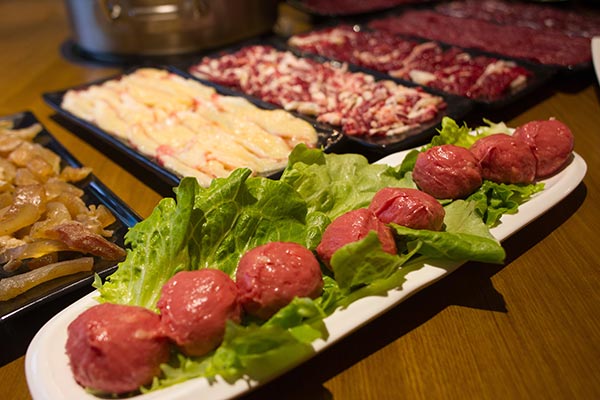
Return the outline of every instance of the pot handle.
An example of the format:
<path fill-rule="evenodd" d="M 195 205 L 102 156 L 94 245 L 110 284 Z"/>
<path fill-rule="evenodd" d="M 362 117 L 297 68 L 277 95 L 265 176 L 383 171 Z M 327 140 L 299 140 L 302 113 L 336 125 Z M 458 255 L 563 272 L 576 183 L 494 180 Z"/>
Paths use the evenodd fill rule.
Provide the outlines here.
<path fill-rule="evenodd" d="M 108 20 L 114 21 L 118 19 L 126 17 L 133 18 L 144 18 L 160 16 L 164 17 L 169 16 L 175 16 L 179 14 L 186 15 L 206 15 L 210 11 L 209 0 L 185 0 L 181 2 L 183 4 L 167 4 L 161 5 L 133 7 L 129 9 L 122 5 L 120 0 L 100 0 L 100 8 Z"/>

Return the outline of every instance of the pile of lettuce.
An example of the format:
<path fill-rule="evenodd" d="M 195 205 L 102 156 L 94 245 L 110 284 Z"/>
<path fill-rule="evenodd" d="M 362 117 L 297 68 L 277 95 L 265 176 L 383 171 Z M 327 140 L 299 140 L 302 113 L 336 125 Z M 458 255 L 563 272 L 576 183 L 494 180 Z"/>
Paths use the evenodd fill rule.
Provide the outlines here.
<path fill-rule="evenodd" d="M 194 178 L 184 178 L 175 190 L 175 198 L 164 198 L 149 217 L 132 228 L 126 236 L 127 256 L 116 272 L 103 283 L 98 279 L 95 284 L 100 294 L 99 301 L 143 306 L 155 310 L 163 284 L 178 271 L 211 268 L 220 269 L 234 277 L 238 260 L 248 249 L 272 241 L 293 241 L 315 250 L 324 230 L 333 219 L 348 211 L 367 206 L 376 192 L 385 187 L 416 187 L 410 174 L 419 150 L 411 151 L 400 166 L 371 164 L 360 154 L 328 154 L 299 145 L 290 156 L 288 165 L 279 180 L 251 176 L 251 171 L 240 168 L 224 179 L 215 179 L 209 188 L 200 187 Z M 228 323 L 224 342 L 216 351 L 204 357 L 188 357 L 175 351 L 169 364 L 163 366 L 163 375 L 142 391 L 157 389 L 197 377 L 205 377 L 212 381 L 219 376 L 231 383 L 239 379 L 261 380 L 286 369 L 313 355 L 311 343 L 320 338 L 326 341 L 328 333 L 323 321 L 326 316 L 364 296 L 386 294 L 390 289 L 401 287 L 406 272 L 421 267 L 425 262 L 438 259 L 462 262 L 472 260 L 490 263 L 502 263 L 505 255 L 502 245 L 490 234 L 489 227 L 496 225 L 502 214 L 517 211 L 518 205 L 543 188 L 539 185 L 501 185 L 486 181 L 481 189 L 465 200 L 443 202 L 446 213 L 443 232 L 416 230 L 391 224 L 397 235 L 399 254 L 391 255 L 383 251 L 374 232 L 360 241 L 348 245 L 337 251 L 330 262 L 335 273 L 323 268 L 325 286 L 322 296 L 317 299 L 297 299 L 265 322 L 247 320 L 240 324 Z M 452 143 L 467 147 L 478 137 L 506 129 L 503 125 L 490 124 L 487 128 L 474 131 L 447 118 L 430 145 Z"/>

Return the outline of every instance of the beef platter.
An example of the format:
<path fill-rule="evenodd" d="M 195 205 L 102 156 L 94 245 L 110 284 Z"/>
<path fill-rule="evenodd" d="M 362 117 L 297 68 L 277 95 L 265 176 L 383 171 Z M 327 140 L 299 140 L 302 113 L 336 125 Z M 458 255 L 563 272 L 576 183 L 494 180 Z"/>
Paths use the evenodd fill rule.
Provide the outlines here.
<path fill-rule="evenodd" d="M 497 0 L 468 0 L 464 1 L 454 1 L 437 5 L 434 9 L 440 13 L 462 18 L 469 18 L 495 22 L 504 25 L 516 25 L 541 30 L 552 30 L 564 33 L 570 36 L 591 37 L 600 35 L 600 14 L 583 14 L 579 12 L 560 9 L 543 5 L 519 2 L 512 2 Z"/>
<path fill-rule="evenodd" d="M 344 0 L 294 0 L 288 2 L 295 7 L 315 15 L 324 16 L 346 16 L 380 11 L 393 8 L 399 6 L 403 6 L 414 5 L 432 2 L 434 0 L 374 0 L 366 1 Z"/>
<path fill-rule="evenodd" d="M 345 63 L 333 62 L 308 55 L 300 56 L 291 51 L 269 44 L 249 44 L 234 49 L 207 56 L 189 67 L 189 71 L 193 76 L 225 86 L 299 114 L 313 118 L 318 122 L 342 131 L 347 138 L 378 150 L 390 151 L 414 146 L 416 141 L 431 137 L 444 116 L 462 117 L 471 109 L 471 102 L 461 98 L 438 95 L 415 85 L 401 84 L 388 79 L 379 79 L 370 74 L 354 69 Z"/>
<path fill-rule="evenodd" d="M 292 36 L 287 41 L 288 45 L 303 52 L 313 53 L 335 60 L 346 62 L 386 74 L 392 77 L 412 82 L 455 95 L 463 96 L 487 106 L 499 106 L 513 101 L 547 80 L 551 74 L 536 67 L 514 61 L 468 52 L 455 46 L 444 46 L 436 42 L 405 38 L 385 31 L 372 30 L 360 25 L 352 25 L 343 23 Z"/>
<path fill-rule="evenodd" d="M 591 66 L 590 38 L 571 36 L 559 30 L 539 29 L 511 24 L 502 25 L 495 22 L 473 18 L 462 18 L 457 16 L 444 14 L 433 9 L 413 9 L 401 13 L 373 19 L 367 24 L 370 28 L 396 34 L 418 37 L 436 41 L 469 49 L 475 49 L 512 58 L 521 59 L 562 70 L 569 70 L 585 68 Z"/>

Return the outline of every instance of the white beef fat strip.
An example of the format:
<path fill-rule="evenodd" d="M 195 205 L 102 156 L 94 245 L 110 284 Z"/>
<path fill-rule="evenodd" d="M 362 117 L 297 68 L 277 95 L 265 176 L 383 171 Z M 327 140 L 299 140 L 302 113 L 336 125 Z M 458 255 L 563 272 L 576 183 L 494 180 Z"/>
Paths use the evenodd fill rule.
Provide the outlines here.
<path fill-rule="evenodd" d="M 307 115 L 316 117 L 318 121 L 341 127 L 346 134 L 353 135 L 378 136 L 402 134 L 436 118 L 446 105 L 442 97 L 430 95 L 419 88 L 411 88 L 400 85 L 388 80 L 377 81 L 369 74 L 348 72 L 346 65 L 339 66 L 332 63 L 320 63 L 310 59 L 297 57 L 290 52 L 280 51 L 269 46 L 247 46 L 236 52 L 215 58 L 205 58 L 198 64 L 190 68 L 190 72 L 200 78 L 206 79 L 241 90 L 246 93 L 290 110 L 294 110 Z"/>

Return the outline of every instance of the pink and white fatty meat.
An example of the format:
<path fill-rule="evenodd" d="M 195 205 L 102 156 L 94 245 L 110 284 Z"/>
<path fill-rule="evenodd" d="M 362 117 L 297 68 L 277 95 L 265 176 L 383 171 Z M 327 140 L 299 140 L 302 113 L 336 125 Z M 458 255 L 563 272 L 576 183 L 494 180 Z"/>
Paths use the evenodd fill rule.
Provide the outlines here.
<path fill-rule="evenodd" d="M 406 135 L 418 128 L 435 120 L 447 106 L 444 99 L 426 92 L 419 88 L 403 86 L 390 80 L 376 80 L 372 75 L 349 71 L 347 65 L 338 65 L 326 62 L 322 63 L 306 57 L 298 57 L 289 51 L 281 51 L 269 46 L 256 45 L 244 47 L 236 52 L 213 58 L 206 57 L 190 68 L 190 73 L 197 77 L 231 87 L 266 101 L 315 118 L 319 121 L 342 129 L 345 134 L 357 136 L 383 136 Z"/>
<path fill-rule="evenodd" d="M 446 48 L 436 42 L 411 40 L 385 31 L 362 29 L 349 25 L 339 25 L 293 36 L 287 41 L 290 45 L 303 51 L 383 72 L 393 77 L 410 81 L 449 93 L 485 101 L 494 101 L 517 92 L 526 86 L 533 73 L 515 62 L 482 55 L 473 55 L 457 47 Z"/>

